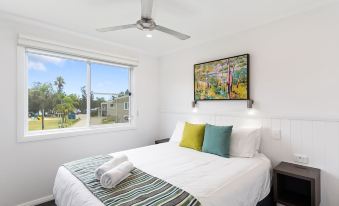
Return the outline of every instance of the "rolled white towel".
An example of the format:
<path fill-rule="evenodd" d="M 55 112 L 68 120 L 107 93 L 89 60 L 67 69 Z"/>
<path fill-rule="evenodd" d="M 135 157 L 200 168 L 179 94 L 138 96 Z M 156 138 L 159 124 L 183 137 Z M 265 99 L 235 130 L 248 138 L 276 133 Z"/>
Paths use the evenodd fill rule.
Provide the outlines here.
<path fill-rule="evenodd" d="M 105 188 L 112 188 L 119 184 L 121 181 L 128 177 L 130 172 L 134 167 L 132 163 L 128 161 L 125 161 L 116 167 L 103 174 L 100 181 L 101 185 Z"/>
<path fill-rule="evenodd" d="M 103 164 L 95 170 L 95 176 L 97 180 L 100 180 L 102 175 L 106 172 L 122 163 L 128 160 L 128 158 L 127 156 L 123 154 L 119 154 L 119 155 L 114 156 L 111 160 Z"/>

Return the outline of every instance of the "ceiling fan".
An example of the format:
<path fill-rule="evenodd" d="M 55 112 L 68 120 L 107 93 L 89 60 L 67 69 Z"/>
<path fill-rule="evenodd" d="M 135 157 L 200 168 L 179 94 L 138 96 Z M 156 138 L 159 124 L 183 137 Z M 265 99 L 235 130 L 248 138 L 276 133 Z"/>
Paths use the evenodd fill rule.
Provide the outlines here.
<path fill-rule="evenodd" d="M 141 19 L 139 20 L 134 24 L 130 24 L 118 26 L 108 27 L 97 29 L 97 31 L 102 32 L 107 32 L 121 30 L 133 28 L 136 28 L 143 31 L 151 31 L 156 30 L 173 36 L 179 39 L 184 40 L 185 40 L 191 37 L 187 35 L 173 30 L 156 24 L 152 17 L 153 0 L 141 0 Z"/>

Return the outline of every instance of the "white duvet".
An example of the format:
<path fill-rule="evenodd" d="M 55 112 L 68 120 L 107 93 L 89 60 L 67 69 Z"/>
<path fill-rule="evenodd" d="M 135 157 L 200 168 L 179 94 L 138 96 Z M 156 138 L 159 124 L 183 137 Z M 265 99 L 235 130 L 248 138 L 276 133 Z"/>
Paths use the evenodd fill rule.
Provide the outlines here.
<path fill-rule="evenodd" d="M 180 147 L 172 143 L 165 143 L 119 152 L 126 154 L 131 162 L 138 168 L 150 174 L 166 181 L 188 192 L 198 199 L 204 206 L 254 206 L 261 200 L 269 194 L 271 177 L 271 165 L 269 159 L 262 154 L 258 154 L 252 158 L 225 158 L 214 155 Z M 56 176 L 53 192 L 57 206 L 103 206 L 103 204 L 75 177 L 64 167 L 60 167 Z"/>

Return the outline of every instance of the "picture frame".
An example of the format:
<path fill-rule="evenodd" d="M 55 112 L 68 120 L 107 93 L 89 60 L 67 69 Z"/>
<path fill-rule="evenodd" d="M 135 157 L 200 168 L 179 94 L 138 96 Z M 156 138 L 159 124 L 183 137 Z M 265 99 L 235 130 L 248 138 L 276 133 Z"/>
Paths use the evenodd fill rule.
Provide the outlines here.
<path fill-rule="evenodd" d="M 239 55 L 211 61 L 195 64 L 193 69 L 194 77 L 194 102 L 200 101 L 223 100 L 250 100 L 250 54 L 243 54 Z"/>

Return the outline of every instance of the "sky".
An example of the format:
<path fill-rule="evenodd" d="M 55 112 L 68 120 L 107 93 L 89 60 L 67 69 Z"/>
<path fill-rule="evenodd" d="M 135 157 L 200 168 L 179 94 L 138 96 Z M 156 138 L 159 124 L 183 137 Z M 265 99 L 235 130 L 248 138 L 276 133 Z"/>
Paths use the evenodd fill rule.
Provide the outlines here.
<path fill-rule="evenodd" d="M 81 96 L 81 87 L 86 85 L 86 62 L 84 61 L 68 59 L 32 53 L 27 53 L 28 57 L 28 85 L 30 89 L 33 86 L 34 82 L 51 83 L 54 85 L 54 82 L 58 76 L 62 76 L 65 82 L 64 89 L 64 93 L 69 94 L 73 93 Z M 128 69 L 116 66 L 92 63 L 91 66 L 91 89 L 93 92 L 106 93 L 120 93 L 121 91 L 125 92 L 129 86 L 129 73 Z"/>

